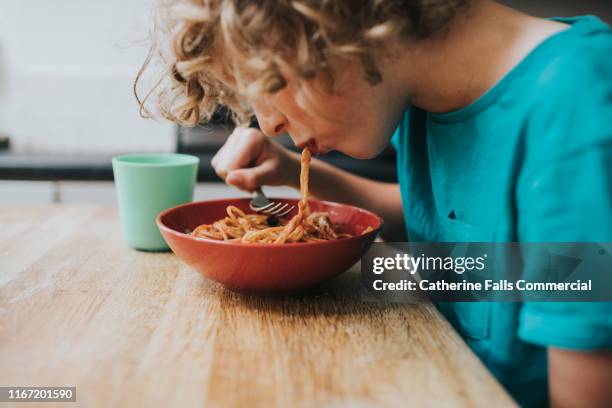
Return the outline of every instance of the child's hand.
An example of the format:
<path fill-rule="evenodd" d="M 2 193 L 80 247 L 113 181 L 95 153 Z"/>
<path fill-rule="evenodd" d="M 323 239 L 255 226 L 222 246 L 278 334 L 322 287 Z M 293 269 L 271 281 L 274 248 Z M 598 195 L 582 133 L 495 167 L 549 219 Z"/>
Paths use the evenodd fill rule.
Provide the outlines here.
<path fill-rule="evenodd" d="M 213 158 L 211 163 L 218 176 L 224 179 L 229 184 L 246 191 L 252 191 L 261 185 L 286 185 L 297 186 L 299 179 L 299 157 L 285 148 L 271 140 L 258 130 L 251 128 L 237 127 L 229 137 L 226 142 Z"/>

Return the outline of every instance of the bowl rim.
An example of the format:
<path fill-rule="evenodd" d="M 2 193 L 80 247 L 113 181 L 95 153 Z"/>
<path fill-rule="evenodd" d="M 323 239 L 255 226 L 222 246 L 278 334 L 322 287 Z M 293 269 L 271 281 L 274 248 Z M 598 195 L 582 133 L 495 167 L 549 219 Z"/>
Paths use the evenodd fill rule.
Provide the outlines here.
<path fill-rule="evenodd" d="M 311 246 L 322 245 L 329 245 L 335 243 L 357 241 L 364 240 L 365 237 L 376 236 L 384 224 L 384 220 L 380 216 L 373 212 L 357 206 L 332 201 L 312 199 L 307 200 L 310 202 L 317 202 L 329 206 L 347 207 L 367 214 L 374 217 L 378 222 L 377 227 L 367 233 L 349 237 L 331 240 L 308 242 L 300 242 L 285 244 L 263 243 L 248 243 L 209 239 L 211 238 L 194 237 L 188 234 L 182 233 L 169 227 L 162 222 L 162 218 L 171 212 L 187 207 L 213 203 L 220 203 L 227 202 L 230 206 L 230 202 L 243 201 L 248 201 L 252 198 L 246 197 L 242 198 L 241 197 L 195 201 L 171 207 L 159 213 L 156 219 L 156 225 L 165 232 L 178 237 L 198 242 L 203 242 L 218 245 L 228 245 L 234 247 L 263 248 L 279 248 Z M 299 201 L 299 198 L 268 197 L 272 200 Z"/>

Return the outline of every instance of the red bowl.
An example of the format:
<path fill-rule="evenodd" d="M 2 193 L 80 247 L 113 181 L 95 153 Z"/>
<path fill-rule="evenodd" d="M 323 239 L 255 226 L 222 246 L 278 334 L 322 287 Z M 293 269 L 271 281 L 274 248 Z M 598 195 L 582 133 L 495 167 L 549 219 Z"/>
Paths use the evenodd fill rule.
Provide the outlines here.
<path fill-rule="evenodd" d="M 183 261 L 206 277 L 234 290 L 263 291 L 291 290 L 305 288 L 335 276 L 349 269 L 369 247 L 382 226 L 382 219 L 373 213 L 354 206 L 324 201 L 309 200 L 311 211 L 324 211 L 329 213 L 330 220 L 342 230 L 356 236 L 336 240 L 305 243 L 271 244 L 243 243 L 227 242 L 203 238 L 196 238 L 185 233 L 204 223 L 212 223 L 226 216 L 226 207 L 231 204 L 249 213 L 249 198 L 243 199 L 227 199 L 189 203 L 166 210 L 157 217 L 157 224 L 162 235 L 175 254 Z M 297 205 L 297 199 L 272 199 Z M 368 227 L 374 228 L 370 232 L 360 235 Z"/>

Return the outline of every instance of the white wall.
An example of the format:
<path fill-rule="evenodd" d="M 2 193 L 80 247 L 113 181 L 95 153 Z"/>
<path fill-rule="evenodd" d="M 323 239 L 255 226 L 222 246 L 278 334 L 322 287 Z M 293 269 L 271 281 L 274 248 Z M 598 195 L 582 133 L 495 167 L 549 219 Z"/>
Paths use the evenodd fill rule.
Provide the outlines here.
<path fill-rule="evenodd" d="M 171 151 L 174 146 L 174 129 L 172 124 L 141 119 L 132 92 L 133 79 L 146 54 L 146 40 L 152 19 L 152 0 L 0 0 L 0 134 L 8 134 L 16 150 L 94 152 L 155 151 Z"/>

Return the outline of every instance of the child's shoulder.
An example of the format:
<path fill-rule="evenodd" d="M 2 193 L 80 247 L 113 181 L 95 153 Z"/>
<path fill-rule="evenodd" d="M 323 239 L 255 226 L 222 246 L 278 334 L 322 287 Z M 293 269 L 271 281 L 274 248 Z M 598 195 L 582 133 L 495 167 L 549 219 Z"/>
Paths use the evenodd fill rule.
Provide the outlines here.
<path fill-rule="evenodd" d="M 610 27 L 594 16 L 586 16 L 573 19 L 573 25 L 565 32 L 561 32 L 541 56 L 544 67 L 537 72 L 538 77 L 535 83 L 542 91 L 544 95 L 574 93 L 580 89 L 584 90 L 592 86 L 602 89 L 612 85 L 612 31 Z"/>
<path fill-rule="evenodd" d="M 577 32 L 559 41 L 547 50 L 541 61 L 540 69 L 533 71 L 535 76 L 526 81 L 529 101 L 526 127 L 527 147 L 535 161 L 540 162 L 547 156 L 566 157 L 575 152 L 609 149 L 612 144 L 612 126 L 609 121 L 612 116 L 612 32 L 608 26 L 595 17 L 589 17 L 588 24 Z"/>

